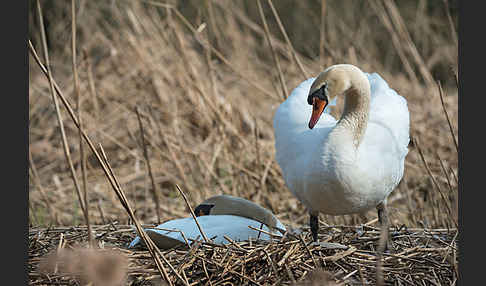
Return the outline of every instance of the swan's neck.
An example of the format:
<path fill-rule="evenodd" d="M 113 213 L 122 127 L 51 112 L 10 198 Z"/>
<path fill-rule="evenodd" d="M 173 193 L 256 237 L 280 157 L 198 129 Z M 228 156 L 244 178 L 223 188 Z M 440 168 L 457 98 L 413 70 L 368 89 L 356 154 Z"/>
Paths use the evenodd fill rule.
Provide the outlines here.
<path fill-rule="evenodd" d="M 353 139 L 353 144 L 356 149 L 361 142 L 365 133 L 368 121 L 370 104 L 370 91 L 369 86 L 358 85 L 358 86 L 353 85 L 344 93 L 345 97 L 344 109 L 341 117 L 336 126 L 336 131 L 339 130 L 346 133 L 350 133 Z"/>

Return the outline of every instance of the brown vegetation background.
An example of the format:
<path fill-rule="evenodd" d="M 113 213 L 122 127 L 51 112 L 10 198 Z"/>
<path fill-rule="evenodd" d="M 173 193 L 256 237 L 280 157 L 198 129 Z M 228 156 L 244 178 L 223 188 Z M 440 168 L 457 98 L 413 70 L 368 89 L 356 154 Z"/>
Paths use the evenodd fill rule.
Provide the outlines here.
<path fill-rule="evenodd" d="M 273 49 L 269 46 L 256 1 L 164 1 L 114 1 L 76 1 L 76 61 L 79 77 L 79 99 L 74 86 L 71 41 L 71 1 L 42 1 L 51 68 L 54 78 L 70 103 L 81 116 L 83 129 L 96 144 L 101 144 L 132 208 L 142 223 L 149 224 L 190 215 L 175 185 L 182 187 L 193 207 L 211 195 L 225 193 L 250 199 L 273 211 L 285 225 L 307 228 L 308 217 L 305 209 L 286 188 L 279 168 L 274 158 L 273 114 L 286 92 L 290 93 L 300 82 L 333 64 L 351 62 L 367 72 L 377 72 L 400 94 L 407 99 L 411 116 L 411 141 L 403 180 L 389 198 L 392 225 L 415 227 L 438 228 L 455 227 L 457 222 L 458 177 L 458 154 L 454 140 L 458 138 L 457 43 L 457 1 L 422 0 L 414 1 L 271 1 L 291 44 L 287 43 L 268 1 L 261 1 Z M 29 54 L 29 222 L 31 226 L 65 226 L 85 224 L 62 144 L 61 135 L 47 79 Z M 71 155 L 82 190 L 86 188 L 90 224 L 129 223 L 128 216 L 90 150 L 82 143 L 86 160 L 86 180 L 82 179 L 79 131 L 61 105 L 61 112 Z M 34 1 L 30 1 L 29 37 L 38 53 L 42 55 L 37 8 Z M 321 221 L 328 224 L 360 224 L 356 216 L 322 216 Z M 137 116 L 138 109 L 143 127 L 144 142 Z M 443 105 L 439 94 L 438 80 L 443 88 Z M 143 154 L 146 146 L 151 172 Z M 369 211 L 368 220 L 374 219 L 377 213 Z M 161 206 L 157 215 L 156 199 Z M 285 81 L 285 92 L 280 81 Z"/>

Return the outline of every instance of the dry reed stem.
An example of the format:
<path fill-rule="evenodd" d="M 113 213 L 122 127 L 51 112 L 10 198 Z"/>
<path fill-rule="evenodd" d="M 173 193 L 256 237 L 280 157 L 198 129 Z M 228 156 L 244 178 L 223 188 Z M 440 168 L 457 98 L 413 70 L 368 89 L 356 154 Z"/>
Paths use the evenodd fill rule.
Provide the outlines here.
<path fill-rule="evenodd" d="M 421 159 L 426 169 L 426 170 L 434 185 L 438 191 L 446 207 L 450 221 L 452 221 L 456 227 L 457 229 L 458 225 L 452 214 L 452 212 L 448 203 L 438 183 L 432 173 L 428 164 L 425 159 L 424 155 L 420 147 L 418 140 L 415 136 L 414 141 L 415 145 L 419 153 Z"/>
<path fill-rule="evenodd" d="M 320 23 L 320 28 L 319 49 L 319 62 L 321 67 L 327 66 L 324 60 L 324 56 L 325 46 L 324 44 L 325 40 L 325 22 L 326 4 L 326 0 L 321 0 L 321 4 Z"/>
<path fill-rule="evenodd" d="M 443 162 L 438 153 L 436 153 L 436 156 L 440 164 L 442 170 L 446 178 L 450 193 L 451 194 L 455 193 L 454 192 L 454 189 L 453 189 L 451 181 L 448 173 L 447 172 Z"/>
<path fill-rule="evenodd" d="M 77 101 L 77 105 L 79 124 L 79 129 L 82 130 L 81 103 L 81 96 L 79 88 L 79 81 L 77 69 L 76 42 L 76 11 L 75 13 L 76 8 L 75 1 L 73 0 L 71 1 L 72 29 L 72 65 L 74 84 L 74 90 L 76 95 Z M 82 178 L 83 185 L 84 205 L 85 205 L 84 214 L 85 219 L 88 229 L 89 245 L 94 247 L 94 242 L 92 234 L 90 221 L 89 218 L 89 202 L 87 192 L 87 185 L 86 162 L 86 157 L 84 152 L 84 148 L 82 136 L 81 132 L 79 132 L 79 139 L 80 161 L 81 174 Z"/>
<path fill-rule="evenodd" d="M 243 74 L 236 69 L 220 52 L 209 43 L 206 44 L 216 56 L 224 63 L 236 74 L 245 80 L 251 85 L 270 98 L 276 99 L 274 95 L 266 90 Z M 198 33 L 196 29 L 192 25 L 178 10 L 174 8 L 172 10 L 185 26 L 190 29 L 195 36 L 196 40 L 204 46 L 204 42 L 199 36 L 198 38 Z"/>
<path fill-rule="evenodd" d="M 74 183 L 76 192 L 81 209 L 84 214 L 86 220 L 86 208 L 83 202 L 79 185 L 70 154 L 69 147 L 66 136 L 57 98 L 55 94 L 53 83 L 53 79 L 50 67 L 46 36 L 44 26 L 43 20 L 42 11 L 39 0 L 35 3 L 37 3 L 41 35 L 44 57 L 46 64 L 51 96 L 54 103 L 58 122 L 62 138 L 63 148 L 66 160 L 68 164 L 70 171 L 71 177 Z"/>
<path fill-rule="evenodd" d="M 258 190 L 254 200 L 258 203 L 261 201 L 261 194 L 267 191 L 266 182 L 269 172 L 270 169 L 274 160 L 272 159 L 274 158 L 269 158 L 266 164 L 265 165 L 264 170 L 261 177 L 260 182 L 260 186 L 259 190 Z"/>
<path fill-rule="evenodd" d="M 270 38 L 270 34 L 263 10 L 261 4 L 261 0 L 257 0 L 256 2 L 258 7 L 258 9 L 260 16 L 264 29 L 266 38 L 270 48 L 274 64 L 276 66 L 282 90 L 282 95 L 284 100 L 288 98 L 288 92 L 283 74 L 281 69 L 279 60 L 277 56 L 274 48 Z"/>
<path fill-rule="evenodd" d="M 171 23 L 176 38 L 179 45 L 179 49 L 178 49 L 182 56 L 184 63 L 184 67 L 190 75 L 191 73 L 193 78 L 194 78 L 196 83 L 195 86 L 204 100 L 210 108 L 227 129 L 240 140 L 243 144 L 247 145 L 248 143 L 238 132 L 231 120 L 226 120 L 222 114 L 219 108 L 216 107 L 213 102 L 204 91 L 199 75 L 196 71 L 191 62 L 188 58 L 185 51 L 183 42 L 183 38 L 180 36 L 178 31 L 173 23 Z M 207 48 L 211 49 L 212 48 L 209 42 L 204 43 L 202 40 L 201 44 Z M 192 84 L 192 80 L 188 80 L 188 83 Z M 177 16 L 178 11 L 174 10 Z M 196 33 L 196 38 L 199 39 L 198 35 Z M 190 97 L 191 101 L 193 99 Z"/>
<path fill-rule="evenodd" d="M 148 156 L 147 145 L 145 141 L 145 134 L 141 117 L 139 111 L 138 107 L 136 107 L 135 110 L 139 124 L 141 135 L 142 142 L 143 152 L 148 170 L 149 175 L 152 187 L 150 191 L 153 197 L 154 203 L 155 201 L 157 220 L 157 221 L 159 225 L 161 221 L 160 214 L 160 204 L 154 177 L 151 166 L 149 157 Z"/>
<path fill-rule="evenodd" d="M 383 264 L 383 255 L 385 247 L 387 242 L 388 236 L 388 232 L 386 228 L 388 227 L 388 224 L 385 222 L 380 233 L 379 241 L 378 245 L 376 263 L 376 281 L 377 279 L 376 285 L 378 286 L 382 286 L 384 285 Z"/>
<path fill-rule="evenodd" d="M 100 217 L 102 224 L 106 224 L 105 214 L 104 213 L 103 209 L 101 205 L 101 199 L 98 199 L 97 204 L 97 208 L 99 212 L 100 216 Z"/>
<path fill-rule="evenodd" d="M 406 42 L 408 49 L 416 63 L 417 66 L 426 84 L 429 86 L 433 85 L 434 80 L 431 74 L 423 60 L 414 43 L 412 39 L 396 5 L 393 1 L 382 0 L 390 15 L 392 21 L 397 29 L 398 33 L 405 42 Z"/>
<path fill-rule="evenodd" d="M 215 73 L 215 72 L 212 61 L 212 55 L 211 50 L 206 44 L 205 47 L 205 57 L 210 79 L 211 87 L 212 92 L 215 97 L 219 97 L 220 96 L 219 91 L 216 84 Z M 209 31 L 206 31 L 207 42 L 209 43 Z M 208 2 L 211 3 L 211 11 L 212 9 L 212 0 Z"/>
<path fill-rule="evenodd" d="M 304 247 L 306 251 L 311 258 L 315 268 L 319 267 L 320 265 L 309 248 L 308 244 L 306 244 L 302 234 L 296 236 L 301 243 Z"/>
<path fill-rule="evenodd" d="M 272 0 L 267 0 L 269 5 L 276 20 L 279 28 L 291 52 L 291 53 L 301 72 L 304 80 L 308 79 L 309 77 L 302 64 L 290 40 L 284 27 L 276 10 L 272 2 Z M 271 38 L 269 36 L 267 41 L 271 42 Z"/>
<path fill-rule="evenodd" d="M 137 1 L 159 7 L 171 9 L 174 8 L 174 5 L 165 3 L 157 2 L 158 1 L 142 0 L 137 0 Z"/>
<path fill-rule="evenodd" d="M 95 148 L 90 139 L 82 129 L 79 129 L 88 144 L 95 155 L 110 183 L 117 196 L 132 220 L 135 224 L 137 228 L 137 231 L 146 244 L 151 251 L 150 252 L 156 263 L 161 276 L 172 285 L 172 283 L 166 271 L 154 251 L 154 248 L 158 250 L 156 247 L 140 226 L 139 222 L 135 217 L 118 183 L 112 171 L 107 164 L 107 161 L 103 160 Z M 50 82 L 57 92 L 77 127 L 79 128 L 79 122 L 74 113 L 70 105 L 65 99 L 57 85 L 51 77 L 49 76 Z M 41 69 L 48 77 L 49 71 L 40 61 L 29 39 L 29 49 Z M 174 269 L 174 273 L 182 280 L 183 280 L 178 273 Z M 161 257 L 171 266 L 166 260 L 164 256 Z M 103 149 L 101 150 L 104 155 Z M 147 241 L 151 241 L 151 244 Z"/>
<path fill-rule="evenodd" d="M 397 32 L 393 28 L 391 21 L 384 8 L 380 0 L 372 0 L 368 2 L 372 8 L 375 12 L 375 13 L 380 19 L 382 23 L 390 34 L 392 42 L 399 57 L 404 66 L 405 70 L 410 78 L 413 82 L 418 83 L 418 80 L 408 59 L 405 54 L 404 49 L 399 36 Z"/>
<path fill-rule="evenodd" d="M 110 177 L 116 187 L 114 188 L 115 192 L 128 214 L 131 219 L 135 224 L 138 234 L 142 239 L 147 247 L 152 257 L 155 261 L 159 272 L 164 279 L 172 286 L 172 281 L 168 275 L 166 270 L 159 258 L 160 255 L 166 264 L 168 264 L 171 269 L 174 273 L 181 281 L 186 282 L 177 272 L 173 267 L 166 259 L 165 257 L 151 239 L 142 228 L 140 223 L 135 216 L 123 191 L 109 163 L 105 153 L 101 144 L 99 144 L 100 150 L 103 157 L 103 164 L 106 165 L 107 170 Z"/>
<path fill-rule="evenodd" d="M 74 114 L 74 112 L 71 106 L 65 98 L 56 82 L 52 78 L 52 83 L 56 92 L 61 99 L 62 103 L 63 103 L 76 126 L 79 127 L 79 123 L 77 118 Z M 48 76 L 48 70 L 44 64 L 41 61 L 37 54 L 37 53 L 34 48 L 31 41 L 29 39 L 28 44 L 29 50 L 31 54 L 34 58 L 36 62 L 41 69 L 41 70 L 47 78 Z M 84 131 L 82 131 L 84 139 L 88 138 Z M 90 139 L 89 142 L 91 142 Z"/>
<path fill-rule="evenodd" d="M 199 223 L 193 210 L 190 204 L 189 203 L 187 198 L 185 194 L 176 183 L 176 186 L 179 192 L 182 196 L 185 202 L 187 207 L 189 208 L 191 215 L 193 218 L 203 238 L 205 242 L 209 242 L 209 240 L 205 234 Z"/>
<path fill-rule="evenodd" d="M 457 71 L 453 71 L 454 78 L 455 80 L 456 87 L 459 91 L 459 84 Z"/>
<path fill-rule="evenodd" d="M 257 166 L 261 166 L 262 164 L 260 153 L 260 149 L 259 138 L 260 134 L 259 130 L 258 121 L 256 117 L 254 116 L 252 116 L 254 125 L 253 131 L 254 135 L 255 148 L 256 160 Z"/>
<path fill-rule="evenodd" d="M 52 220 L 58 224 L 59 224 L 59 222 L 56 215 L 53 207 L 50 202 L 42 185 L 40 179 L 38 175 L 37 170 L 32 158 L 32 154 L 30 148 L 29 149 L 29 167 L 31 174 L 30 172 L 29 177 L 34 183 L 34 184 L 37 188 L 41 196 L 41 197 L 45 204 L 50 216 Z"/>
<path fill-rule="evenodd" d="M 453 23 L 452 18 L 450 13 L 448 0 L 443 0 L 446 13 L 449 23 L 451 35 L 452 35 L 454 42 L 457 47 L 458 44 L 458 39 L 456 30 Z"/>
<path fill-rule="evenodd" d="M 265 38 L 265 31 L 261 27 L 261 25 L 259 25 L 254 22 L 247 16 L 237 9 L 232 9 L 224 5 L 226 3 L 222 1 L 219 1 L 215 3 L 219 5 L 223 8 L 226 9 L 228 13 L 230 13 L 236 17 L 241 23 L 247 27 L 252 31 Z M 288 51 L 288 45 L 277 38 L 270 35 L 271 38 L 274 45 L 275 49 L 279 51 L 281 55 L 287 56 L 287 59 L 291 59 L 293 55 L 287 55 Z M 299 60 L 302 56 L 295 50 L 296 55 L 300 55 Z"/>
<path fill-rule="evenodd" d="M 446 118 L 452 138 L 456 148 L 457 153 L 458 151 L 458 145 L 450 119 L 443 99 L 443 90 L 440 81 L 437 81 L 438 88 L 439 90 L 439 94 L 441 102 L 442 107 Z"/>
<path fill-rule="evenodd" d="M 210 28 L 209 30 L 210 32 L 210 36 L 213 40 L 215 43 L 216 48 L 220 48 L 221 46 L 220 41 L 221 43 L 221 36 L 218 29 L 216 28 L 217 26 L 215 22 L 215 18 L 213 8 L 213 1 L 211 0 L 205 0 L 204 3 L 205 4 L 208 15 L 209 24 Z"/>
<path fill-rule="evenodd" d="M 87 49 L 83 49 L 83 56 L 84 60 L 86 63 L 86 71 L 87 69 L 88 79 L 89 89 L 94 108 L 94 118 L 96 119 L 100 118 L 100 109 L 94 81 L 93 76 L 91 61 L 86 50 Z"/>

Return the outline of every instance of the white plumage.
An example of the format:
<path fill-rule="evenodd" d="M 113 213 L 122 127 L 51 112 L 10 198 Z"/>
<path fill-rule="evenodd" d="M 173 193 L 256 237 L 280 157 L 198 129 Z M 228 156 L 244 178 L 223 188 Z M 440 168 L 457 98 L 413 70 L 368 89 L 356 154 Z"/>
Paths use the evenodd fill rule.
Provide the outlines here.
<path fill-rule="evenodd" d="M 267 233 L 278 235 L 286 231 L 285 227 L 271 211 L 253 202 L 240 197 L 236 197 L 228 195 L 216 195 L 205 200 L 194 209 L 198 222 L 207 238 L 217 244 L 222 244 L 231 243 L 224 237 L 226 236 L 234 241 L 242 241 L 253 239 L 269 240 L 271 237 Z M 188 217 L 166 221 L 155 228 L 148 228 L 144 230 L 160 249 L 167 249 L 186 244 L 184 237 L 191 243 L 195 239 L 204 240 L 197 225 L 193 217 Z M 129 247 L 134 247 L 142 240 L 138 236 L 130 243 Z M 262 229 L 264 232 L 250 228 L 249 226 L 258 229 Z"/>
<path fill-rule="evenodd" d="M 213 243 L 220 244 L 231 243 L 223 237 L 226 236 L 235 241 L 243 241 L 251 239 L 255 240 L 258 238 L 264 240 L 269 240 L 270 236 L 265 233 L 249 228 L 249 226 L 277 235 L 280 235 L 280 233 L 272 231 L 265 225 L 260 222 L 244 217 L 232 215 L 205 215 L 197 217 L 198 222 L 203 230 L 208 239 L 211 239 Z M 191 244 L 193 240 L 198 239 L 204 241 L 193 218 L 190 217 L 170 220 L 154 228 L 144 229 L 157 244 L 157 235 L 165 241 L 170 240 L 175 240 L 179 241 L 181 245 L 185 244 L 185 240 L 181 233 L 182 231 Z M 130 244 L 129 247 L 133 247 L 139 243 L 141 239 L 137 236 Z M 285 226 L 279 221 L 277 221 L 277 227 L 285 230 Z M 171 246 L 176 244 L 168 244 Z"/>
<path fill-rule="evenodd" d="M 285 181 L 290 190 L 309 210 L 311 214 L 319 212 L 336 215 L 365 212 L 383 202 L 401 180 L 404 170 L 404 161 L 408 152 L 409 134 L 409 113 L 406 100 L 395 92 L 377 73 L 367 74 L 350 65 L 336 65 L 325 70 L 321 75 L 325 78 L 326 71 L 336 69 L 350 70 L 354 77 L 365 81 L 363 74 L 369 82 L 369 109 L 362 111 L 363 115 L 368 112 L 364 133 L 357 148 L 353 144 L 352 132 L 347 130 L 344 125 L 338 130 L 339 121 L 330 115 L 327 106 L 314 128 L 309 130 L 308 124 L 313 108 L 307 101 L 311 87 L 316 78 L 310 78 L 300 84 L 278 108 L 274 116 L 274 126 L 276 159 L 282 170 Z M 357 121 L 358 116 L 349 122 Z M 350 81 L 346 78 L 343 82 Z"/>

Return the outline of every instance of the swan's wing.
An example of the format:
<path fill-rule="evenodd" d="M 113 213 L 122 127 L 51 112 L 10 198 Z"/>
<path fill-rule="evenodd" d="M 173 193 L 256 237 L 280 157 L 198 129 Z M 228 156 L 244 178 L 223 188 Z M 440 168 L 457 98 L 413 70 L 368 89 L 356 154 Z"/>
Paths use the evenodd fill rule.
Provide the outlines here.
<path fill-rule="evenodd" d="M 397 92 L 389 87 L 387 83 L 381 76 L 376 73 L 366 74 L 370 82 L 371 88 L 371 98 L 369 122 L 383 126 L 385 128 L 391 133 L 396 144 L 403 157 L 407 154 L 409 141 L 409 112 L 406 99 L 398 94 Z"/>
<path fill-rule="evenodd" d="M 270 240 L 269 235 L 255 230 L 248 227 L 249 226 L 268 232 L 272 232 L 263 224 L 257 221 L 243 217 L 230 215 L 205 215 L 197 218 L 199 224 L 208 238 L 213 239 L 213 243 L 222 244 L 230 243 L 223 237 L 226 236 L 235 241 L 241 241 L 259 238 L 263 240 Z M 203 239 L 193 218 L 189 218 L 185 218 L 170 220 L 160 225 L 156 228 L 146 229 L 147 233 L 158 246 L 165 249 L 175 246 L 178 242 L 185 245 L 185 241 L 181 231 L 189 241 L 189 243 L 199 237 L 199 241 Z M 136 237 L 132 242 L 129 247 L 133 247 L 140 242 L 140 238 Z M 285 226 L 278 221 L 277 226 L 285 230 Z"/>
<path fill-rule="evenodd" d="M 365 134 L 358 153 L 359 159 L 359 166 L 363 173 L 362 177 L 368 179 L 375 184 L 374 188 L 386 190 L 387 195 L 393 190 L 400 181 L 403 175 L 405 158 L 408 152 L 409 134 L 409 112 L 405 98 L 399 95 L 392 89 L 388 85 L 377 73 L 367 74 L 371 87 L 371 99 L 369 120 Z"/>

